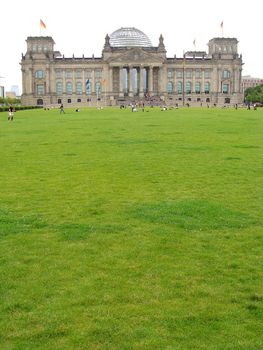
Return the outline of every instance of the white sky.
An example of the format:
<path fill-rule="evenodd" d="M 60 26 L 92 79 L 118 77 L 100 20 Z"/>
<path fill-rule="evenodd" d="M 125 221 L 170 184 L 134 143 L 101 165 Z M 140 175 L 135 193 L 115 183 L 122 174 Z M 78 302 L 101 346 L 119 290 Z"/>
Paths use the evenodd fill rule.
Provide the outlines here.
<path fill-rule="evenodd" d="M 193 42 L 196 38 L 196 50 L 208 51 L 207 43 L 212 37 L 222 37 L 221 22 L 224 21 L 223 32 L 224 37 L 236 37 L 239 42 L 238 50 L 243 57 L 243 74 L 263 78 L 263 60 L 262 29 L 263 7 L 262 0 L 252 0 L 246 5 L 239 0 L 222 0 L 218 1 L 206 0 L 187 0 L 179 2 L 175 0 L 148 1 L 136 0 L 77 0 L 73 1 L 51 0 L 38 1 L 34 0 L 15 0 L 11 1 L 1 1 L 0 12 L 0 77 L 0 84 L 5 86 L 6 91 L 9 91 L 12 85 L 19 85 L 21 94 L 21 75 L 20 66 L 21 54 L 26 52 L 26 37 L 40 35 L 40 18 L 46 25 L 48 30 L 42 30 L 42 36 L 52 36 L 56 44 L 55 49 L 68 57 L 85 55 L 87 57 L 93 55 L 100 58 L 104 43 L 105 36 L 122 27 L 135 27 L 143 31 L 150 39 L 153 45 L 157 47 L 160 34 L 164 36 L 164 42 L 167 52 L 167 57 L 171 57 L 175 54 L 179 57 L 183 56 L 183 51 L 194 50 Z"/>

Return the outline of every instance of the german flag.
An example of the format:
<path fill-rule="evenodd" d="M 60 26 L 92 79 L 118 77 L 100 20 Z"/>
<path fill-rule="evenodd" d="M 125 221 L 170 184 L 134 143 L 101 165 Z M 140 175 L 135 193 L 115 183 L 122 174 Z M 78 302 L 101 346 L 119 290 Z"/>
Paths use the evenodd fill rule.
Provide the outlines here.
<path fill-rule="evenodd" d="M 43 29 L 47 29 L 47 28 L 44 22 L 40 19 L 40 28 Z"/>

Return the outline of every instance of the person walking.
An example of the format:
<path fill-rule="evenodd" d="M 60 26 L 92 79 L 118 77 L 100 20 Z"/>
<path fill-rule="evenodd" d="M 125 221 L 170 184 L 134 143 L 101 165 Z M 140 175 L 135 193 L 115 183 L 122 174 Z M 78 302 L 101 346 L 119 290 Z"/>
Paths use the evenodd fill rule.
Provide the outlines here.
<path fill-rule="evenodd" d="M 13 121 L 14 111 L 14 109 L 11 105 L 8 110 L 8 121 Z"/>
<path fill-rule="evenodd" d="M 60 106 L 60 114 L 63 114 L 61 113 L 65 114 L 64 107 L 62 103 Z"/>

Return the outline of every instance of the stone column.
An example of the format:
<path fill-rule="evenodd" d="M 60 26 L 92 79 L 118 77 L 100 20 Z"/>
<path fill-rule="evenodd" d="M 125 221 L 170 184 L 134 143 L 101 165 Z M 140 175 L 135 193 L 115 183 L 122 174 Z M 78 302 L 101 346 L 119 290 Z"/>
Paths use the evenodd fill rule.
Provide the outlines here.
<path fill-rule="evenodd" d="M 195 88 L 195 81 L 196 83 L 195 76 L 196 72 L 194 68 L 192 71 L 192 89 L 191 94 L 196 93 Z"/>
<path fill-rule="evenodd" d="M 151 96 L 153 92 L 153 67 L 151 66 L 149 66 L 148 75 L 149 73 L 148 78 L 148 92 Z"/>
<path fill-rule="evenodd" d="M 62 70 L 62 74 L 63 84 L 63 90 L 62 94 L 65 94 L 66 92 L 66 71 L 64 70 Z"/>
<path fill-rule="evenodd" d="M 84 97 L 86 97 L 86 82 L 88 78 L 85 77 L 85 71 L 83 68 L 82 75 L 82 89 Z"/>
<path fill-rule="evenodd" d="M 29 89 L 28 93 L 35 95 L 33 94 L 35 94 L 34 87 L 34 82 L 33 73 L 33 69 L 31 68 L 30 67 L 28 72 L 29 78 Z"/>
<path fill-rule="evenodd" d="M 50 72 L 49 68 L 46 68 L 46 89 L 45 94 L 50 94 Z"/>
<path fill-rule="evenodd" d="M 129 84 L 129 96 L 132 97 L 133 97 L 133 93 L 132 78 L 132 73 L 133 67 L 131 66 L 129 66 L 129 72 L 128 70 L 129 78 L 128 80 Z"/>
<path fill-rule="evenodd" d="M 123 97 L 124 96 L 123 89 L 123 67 L 121 67 L 123 66 L 119 67 L 119 80 L 120 78 L 119 83 L 120 83 L 119 86 L 120 84 L 119 93 L 119 97 Z"/>
<path fill-rule="evenodd" d="M 95 71 L 93 68 L 92 73 L 92 77 L 91 81 L 92 85 L 92 89 L 91 93 L 94 94 L 96 94 L 95 85 L 96 81 L 95 83 Z"/>
<path fill-rule="evenodd" d="M 139 96 L 142 97 L 144 96 L 144 90 L 143 92 L 144 82 L 143 71 L 144 67 L 141 65 L 139 68 L 140 73 L 139 74 L 140 79 L 139 82 L 140 80 L 139 87 Z"/>
<path fill-rule="evenodd" d="M 108 84 L 109 94 L 112 94 L 113 90 L 113 67 L 109 67 L 109 79 Z"/>
<path fill-rule="evenodd" d="M 22 68 L 22 94 L 26 94 L 27 93 L 26 86 L 26 82 L 25 84 L 26 80 L 26 72 L 25 68 Z"/>

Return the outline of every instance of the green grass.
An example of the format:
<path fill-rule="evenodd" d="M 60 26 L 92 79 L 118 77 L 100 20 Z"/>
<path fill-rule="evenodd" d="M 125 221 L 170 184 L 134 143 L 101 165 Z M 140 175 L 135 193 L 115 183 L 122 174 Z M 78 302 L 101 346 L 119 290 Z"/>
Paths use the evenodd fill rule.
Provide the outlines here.
<path fill-rule="evenodd" d="M 0 115 L 0 350 L 48 349 L 193 350 L 262 350 L 263 298 L 263 220 L 262 216 L 263 180 L 263 108 L 256 111 L 225 109 L 189 109 L 162 111 L 151 109 L 147 112 L 113 109 L 83 109 L 78 113 L 68 109 L 63 116 L 56 110 L 45 111 L 41 110 L 16 112 L 14 122 L 8 122 L 6 112 Z"/>

